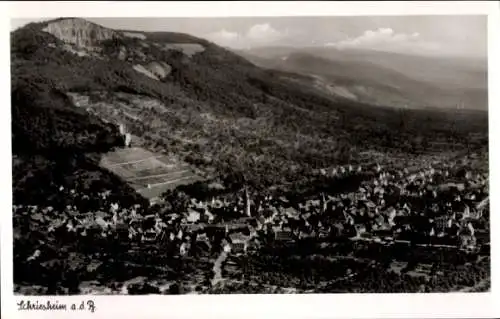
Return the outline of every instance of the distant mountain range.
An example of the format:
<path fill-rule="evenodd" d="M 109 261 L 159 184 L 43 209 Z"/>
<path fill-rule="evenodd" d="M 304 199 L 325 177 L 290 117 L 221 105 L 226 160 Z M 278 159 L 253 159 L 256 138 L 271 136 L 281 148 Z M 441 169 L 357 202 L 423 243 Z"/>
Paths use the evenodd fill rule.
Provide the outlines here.
<path fill-rule="evenodd" d="M 487 61 L 483 59 L 419 56 L 367 50 L 341 50 L 325 47 L 294 48 L 288 47 L 263 47 L 249 50 L 237 50 L 236 52 L 261 67 L 288 71 L 311 76 L 314 83 L 333 94 L 368 103 L 398 107 L 406 106 L 420 108 L 432 107 L 441 108 L 452 108 L 461 107 L 469 109 L 486 110 L 488 106 Z"/>

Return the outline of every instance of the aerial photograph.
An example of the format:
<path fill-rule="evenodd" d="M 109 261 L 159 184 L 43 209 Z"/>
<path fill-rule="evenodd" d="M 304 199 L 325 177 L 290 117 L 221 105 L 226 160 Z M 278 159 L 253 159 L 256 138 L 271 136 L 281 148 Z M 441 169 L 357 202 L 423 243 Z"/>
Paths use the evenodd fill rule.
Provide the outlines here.
<path fill-rule="evenodd" d="M 487 15 L 390 16 L 162 17 L 117 18 L 74 17 L 10 19 L 13 264 L 14 294 L 19 296 L 94 295 L 271 294 L 489 292 L 491 288 L 488 121 L 488 84 Z"/>

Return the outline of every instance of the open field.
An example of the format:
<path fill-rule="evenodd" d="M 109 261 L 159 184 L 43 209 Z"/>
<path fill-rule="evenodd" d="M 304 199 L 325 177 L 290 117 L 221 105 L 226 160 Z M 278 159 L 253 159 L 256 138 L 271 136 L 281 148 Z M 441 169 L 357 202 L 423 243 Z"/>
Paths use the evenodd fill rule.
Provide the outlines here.
<path fill-rule="evenodd" d="M 201 180 L 201 177 L 197 176 L 187 163 L 177 161 L 165 155 L 156 154 L 139 147 L 121 149 L 105 154 L 101 160 L 100 165 L 106 169 L 121 177 L 140 194 L 148 199 L 152 199 L 156 198 L 166 191 L 187 183 L 191 183 Z"/>

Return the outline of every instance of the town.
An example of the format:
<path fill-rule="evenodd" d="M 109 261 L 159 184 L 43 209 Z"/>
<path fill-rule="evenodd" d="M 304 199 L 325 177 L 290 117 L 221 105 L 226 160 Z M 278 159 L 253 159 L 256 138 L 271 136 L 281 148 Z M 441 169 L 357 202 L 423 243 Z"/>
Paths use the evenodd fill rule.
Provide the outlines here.
<path fill-rule="evenodd" d="M 97 205 L 88 195 L 78 198 L 78 192 L 60 187 L 59 191 L 74 202 L 76 206 L 58 207 L 14 206 L 14 216 L 19 219 L 28 218 L 57 237 L 84 243 L 86 238 L 99 241 L 111 239 L 144 249 L 154 244 L 166 257 L 181 259 L 197 258 L 213 264 L 210 271 L 198 280 L 205 283 L 204 290 L 221 286 L 229 279 L 222 276 L 228 266 L 235 273 L 241 271 L 229 260 L 244 256 L 258 255 L 261 250 L 277 245 L 297 248 L 299 243 L 308 241 L 323 247 L 347 240 L 352 243 L 376 244 L 382 246 L 403 245 L 438 250 L 444 248 L 458 250 L 470 255 L 489 250 L 489 234 L 488 175 L 476 167 L 481 159 L 474 156 L 466 156 L 455 160 L 433 165 L 416 172 L 389 170 L 377 165 L 366 167 L 341 166 L 328 170 L 320 170 L 319 174 L 342 180 L 356 174 L 364 174 L 371 177 L 362 182 L 356 191 L 332 194 L 324 193 L 300 202 L 292 202 L 284 196 L 256 193 L 245 189 L 238 193 L 205 200 L 191 198 L 179 191 L 170 191 L 164 194 L 169 198 L 168 203 L 147 206 L 138 204 L 129 208 L 121 207 L 108 198 L 108 193 L 100 193 Z M 32 255 L 26 257 L 26 263 L 39 262 L 44 256 L 43 248 L 32 250 Z M 193 290 L 200 283 L 194 283 Z"/>

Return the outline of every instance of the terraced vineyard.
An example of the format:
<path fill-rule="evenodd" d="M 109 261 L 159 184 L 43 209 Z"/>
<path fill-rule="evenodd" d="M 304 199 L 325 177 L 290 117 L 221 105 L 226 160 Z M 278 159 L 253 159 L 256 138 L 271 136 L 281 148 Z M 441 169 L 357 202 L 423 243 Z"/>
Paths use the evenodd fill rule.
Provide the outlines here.
<path fill-rule="evenodd" d="M 164 192 L 170 189 L 175 189 L 178 185 L 190 184 L 197 181 L 201 181 L 202 177 L 197 175 L 187 163 L 179 161 L 165 155 L 159 155 L 138 147 L 121 149 L 110 152 L 103 156 L 100 163 L 101 166 L 119 176 L 132 186 L 138 193 L 150 200 L 154 201 Z"/>

